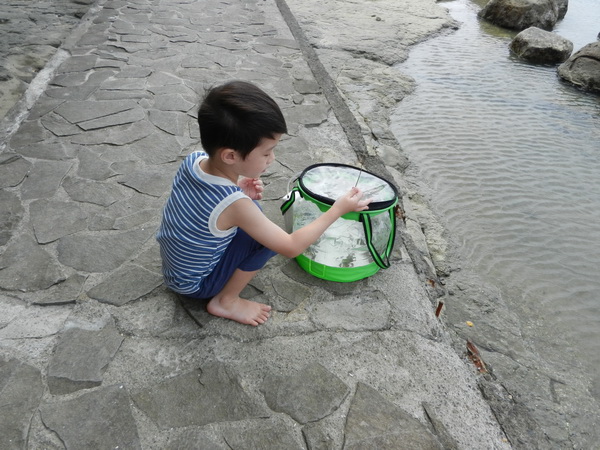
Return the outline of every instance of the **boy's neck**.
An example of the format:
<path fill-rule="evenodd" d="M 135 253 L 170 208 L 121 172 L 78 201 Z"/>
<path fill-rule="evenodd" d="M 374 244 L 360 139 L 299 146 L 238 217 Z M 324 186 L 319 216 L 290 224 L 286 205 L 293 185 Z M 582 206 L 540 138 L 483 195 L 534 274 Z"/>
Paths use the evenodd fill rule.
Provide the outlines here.
<path fill-rule="evenodd" d="M 239 178 L 238 174 L 234 173 L 228 165 L 215 163 L 215 161 L 210 158 L 200 160 L 200 167 L 202 171 L 208 174 L 219 177 L 224 178 L 236 184 L 237 184 Z"/>

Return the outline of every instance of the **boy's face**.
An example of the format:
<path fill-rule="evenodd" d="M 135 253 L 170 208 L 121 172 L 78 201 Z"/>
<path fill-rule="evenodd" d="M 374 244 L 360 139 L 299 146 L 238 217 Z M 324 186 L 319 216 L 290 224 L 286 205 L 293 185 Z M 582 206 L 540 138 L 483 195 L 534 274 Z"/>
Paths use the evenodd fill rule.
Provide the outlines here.
<path fill-rule="evenodd" d="M 258 143 L 260 144 L 248 154 L 245 159 L 240 161 L 240 174 L 249 178 L 259 178 L 266 170 L 275 159 L 274 150 L 282 136 L 281 134 L 276 134 L 274 138 L 264 138 Z"/>

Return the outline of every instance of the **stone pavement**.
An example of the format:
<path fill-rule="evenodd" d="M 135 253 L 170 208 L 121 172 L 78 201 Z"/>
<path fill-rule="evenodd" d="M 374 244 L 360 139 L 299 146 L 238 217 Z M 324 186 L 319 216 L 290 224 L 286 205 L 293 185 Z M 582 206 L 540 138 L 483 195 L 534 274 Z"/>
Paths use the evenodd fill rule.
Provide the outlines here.
<path fill-rule="evenodd" d="M 400 239 L 391 268 L 361 282 L 346 284 L 323 282 L 301 271 L 295 262 L 278 256 L 270 262 L 244 294 L 272 305 L 275 311 L 267 324 L 253 328 L 208 315 L 202 303 L 184 300 L 162 287 L 155 231 L 174 174 L 183 157 L 198 146 L 194 111 L 206 87 L 236 78 L 255 82 L 279 102 L 291 130 L 278 147 L 278 160 L 265 176 L 265 214 L 282 225 L 279 207 L 291 178 L 309 164 L 320 162 L 358 163 L 356 136 L 349 137 L 354 126 L 333 113 L 345 107 L 327 98 L 322 76 L 315 78 L 298 35 L 294 35 L 273 1 L 101 0 L 62 48 L 69 54 L 0 154 L 0 438 L 0 448 L 244 449 L 429 448 L 509 448 L 508 443 L 477 386 L 475 370 L 453 350 L 450 336 L 436 317 L 428 292 L 430 285 Z"/>

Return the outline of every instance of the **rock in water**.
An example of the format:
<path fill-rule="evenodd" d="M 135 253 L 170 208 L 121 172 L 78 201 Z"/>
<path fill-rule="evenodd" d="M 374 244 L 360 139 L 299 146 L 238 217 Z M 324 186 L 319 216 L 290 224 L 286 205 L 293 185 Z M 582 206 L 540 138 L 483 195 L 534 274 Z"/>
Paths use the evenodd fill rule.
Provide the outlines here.
<path fill-rule="evenodd" d="M 555 24 L 565 15 L 567 8 L 567 0 L 490 0 L 483 9 L 479 12 L 479 16 L 484 19 L 499 26 L 511 29 L 520 30 L 533 26 L 546 30 L 552 30 Z"/>
<path fill-rule="evenodd" d="M 558 73 L 561 78 L 575 85 L 592 92 L 600 93 L 600 42 L 594 42 L 585 46 L 574 54 L 566 61 L 558 67 Z"/>
<path fill-rule="evenodd" d="M 546 31 L 536 27 L 530 27 L 518 34 L 512 41 L 509 48 L 520 58 L 533 63 L 546 64 L 554 64 L 564 62 L 571 55 L 573 48 L 572 42 L 554 33 Z"/>

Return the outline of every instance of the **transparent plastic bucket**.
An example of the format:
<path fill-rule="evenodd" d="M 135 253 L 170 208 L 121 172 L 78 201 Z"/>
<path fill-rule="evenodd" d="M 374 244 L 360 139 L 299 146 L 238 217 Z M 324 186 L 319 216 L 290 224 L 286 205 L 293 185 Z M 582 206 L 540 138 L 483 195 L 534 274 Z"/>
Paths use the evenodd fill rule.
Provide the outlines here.
<path fill-rule="evenodd" d="M 364 192 L 363 197 L 373 199 L 368 210 L 344 215 L 331 225 L 316 242 L 296 258 L 299 265 L 310 274 L 329 281 L 348 282 L 356 281 L 375 274 L 380 269 L 389 267 L 389 258 L 394 244 L 396 228 L 394 208 L 399 200 L 396 188 L 385 180 L 371 173 L 352 166 L 340 164 L 318 164 L 306 168 L 295 181 L 295 185 L 284 199 L 281 209 L 284 215 L 287 231 L 292 232 L 315 220 L 319 215 L 328 210 L 338 197 L 344 194 L 352 187 L 356 185 Z"/>

